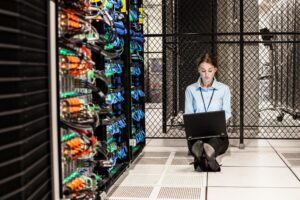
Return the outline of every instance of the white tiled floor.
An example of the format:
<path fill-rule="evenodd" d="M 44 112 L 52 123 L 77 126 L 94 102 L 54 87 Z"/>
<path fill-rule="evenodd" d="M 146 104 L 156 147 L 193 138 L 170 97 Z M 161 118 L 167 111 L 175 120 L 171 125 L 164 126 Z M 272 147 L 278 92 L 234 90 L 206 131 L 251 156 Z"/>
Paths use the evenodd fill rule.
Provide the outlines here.
<path fill-rule="evenodd" d="M 219 199 L 226 200 L 299 200 L 300 196 L 300 188 L 246 188 L 242 188 L 238 187 L 234 188 L 216 187 L 208 187 L 208 192 L 207 190 L 209 200 L 221 200 Z"/>
<path fill-rule="evenodd" d="M 260 166 L 265 167 L 269 166 L 275 167 L 273 166 L 281 167 L 285 166 L 285 165 L 280 158 L 273 149 L 272 152 L 268 151 L 242 151 L 244 152 L 235 151 L 233 152 L 229 151 L 223 155 L 218 158 L 219 163 L 223 165 L 224 166 L 232 166 L 243 167 L 241 166 L 248 167 L 256 167 Z M 250 148 L 254 150 L 256 149 L 254 148 Z"/>
<path fill-rule="evenodd" d="M 221 186 L 230 187 L 274 187 L 280 188 L 289 187 L 300 187 L 300 183 L 290 171 L 288 168 L 284 167 L 226 167 L 225 165 L 220 173 L 210 173 L 208 176 L 208 186 L 216 186 L 223 187 Z"/>
<path fill-rule="evenodd" d="M 147 141 L 147 145 L 139 158 L 133 163 L 129 169 L 117 182 L 113 188 L 109 191 L 107 199 L 112 200 L 125 200 L 166 199 L 171 200 L 184 199 L 189 200 L 193 199 L 206 200 L 300 200 L 300 140 L 245 140 L 245 149 L 239 149 L 239 140 L 231 140 L 229 148 L 226 153 L 218 158 L 219 163 L 223 166 L 221 172 L 195 172 L 192 165 L 188 165 L 192 158 L 187 153 L 186 141 L 173 139 L 153 139 Z"/>

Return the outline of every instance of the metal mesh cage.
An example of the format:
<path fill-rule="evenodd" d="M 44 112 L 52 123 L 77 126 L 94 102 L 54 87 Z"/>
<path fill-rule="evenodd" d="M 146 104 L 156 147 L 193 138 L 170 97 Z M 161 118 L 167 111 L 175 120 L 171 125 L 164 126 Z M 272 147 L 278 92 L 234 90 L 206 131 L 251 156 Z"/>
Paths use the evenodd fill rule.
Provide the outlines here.
<path fill-rule="evenodd" d="M 231 93 L 232 118 L 229 127 L 229 137 L 264 138 L 299 138 L 300 85 L 299 58 L 300 21 L 298 14 L 300 10 L 300 2 L 292 0 L 285 1 L 275 0 L 251 0 L 247 1 L 231 0 L 227 1 L 215 0 L 190 0 L 186 1 L 178 0 L 150 0 L 145 2 L 145 12 L 148 13 L 147 30 L 146 36 L 149 49 L 147 57 L 151 59 L 159 59 L 159 65 L 147 61 L 149 76 L 145 79 L 145 83 L 148 87 L 147 95 L 148 97 L 146 113 L 146 120 L 148 137 L 184 137 L 185 133 L 183 128 L 184 96 L 186 87 L 197 80 L 198 76 L 195 60 L 201 52 L 208 51 L 214 54 L 217 59 L 218 70 L 217 79 L 230 87 Z M 157 69 L 156 74 L 151 71 L 153 67 Z"/>

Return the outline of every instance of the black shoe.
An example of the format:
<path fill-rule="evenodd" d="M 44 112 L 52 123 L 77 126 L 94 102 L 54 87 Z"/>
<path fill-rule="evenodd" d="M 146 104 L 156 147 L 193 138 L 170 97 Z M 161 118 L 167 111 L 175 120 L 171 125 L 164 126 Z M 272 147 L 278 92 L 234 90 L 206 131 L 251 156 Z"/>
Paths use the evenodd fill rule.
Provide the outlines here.
<path fill-rule="evenodd" d="M 194 165 L 194 170 L 198 172 L 203 172 L 204 171 L 202 167 L 201 168 L 201 164 L 196 158 L 195 156 L 194 158 L 194 162 L 190 163 Z"/>
<path fill-rule="evenodd" d="M 194 170 L 197 172 L 204 172 L 204 170 L 199 166 L 201 165 L 195 165 L 194 163 Z"/>
<path fill-rule="evenodd" d="M 220 166 L 216 160 L 215 153 L 215 151 L 212 146 L 208 144 L 204 144 L 203 146 L 205 155 L 207 162 L 208 168 L 209 166 L 209 171 L 220 171 Z"/>
<path fill-rule="evenodd" d="M 209 167 L 209 171 L 212 171 L 217 172 L 221 171 L 220 165 L 218 163 L 215 158 L 210 158 L 212 159 L 208 159 L 207 162 L 207 163 Z"/>
<path fill-rule="evenodd" d="M 199 140 L 195 142 L 192 146 L 191 153 L 192 151 L 193 156 L 195 156 L 195 158 L 196 158 L 198 162 L 200 162 L 202 154 L 203 154 L 203 142 Z"/>

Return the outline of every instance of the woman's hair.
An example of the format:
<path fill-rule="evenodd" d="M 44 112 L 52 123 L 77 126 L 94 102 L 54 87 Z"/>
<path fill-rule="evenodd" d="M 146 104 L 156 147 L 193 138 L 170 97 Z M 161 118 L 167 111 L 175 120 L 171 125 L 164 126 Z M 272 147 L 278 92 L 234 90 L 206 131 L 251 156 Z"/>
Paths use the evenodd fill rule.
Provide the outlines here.
<path fill-rule="evenodd" d="M 197 67 L 199 67 L 200 64 L 204 62 L 208 63 L 214 66 L 215 67 L 217 67 L 215 58 L 209 53 L 205 52 L 206 53 L 201 54 L 196 60 Z"/>

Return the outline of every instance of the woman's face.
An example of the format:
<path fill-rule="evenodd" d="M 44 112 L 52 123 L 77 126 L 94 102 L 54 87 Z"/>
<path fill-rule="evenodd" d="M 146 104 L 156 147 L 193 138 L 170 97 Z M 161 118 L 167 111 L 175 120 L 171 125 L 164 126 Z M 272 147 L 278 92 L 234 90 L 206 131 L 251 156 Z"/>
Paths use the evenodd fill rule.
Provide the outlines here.
<path fill-rule="evenodd" d="M 198 67 L 198 71 L 200 74 L 200 76 L 204 84 L 207 85 L 212 83 L 214 77 L 217 70 L 217 68 L 216 68 L 211 64 L 204 62 L 202 62 Z"/>

